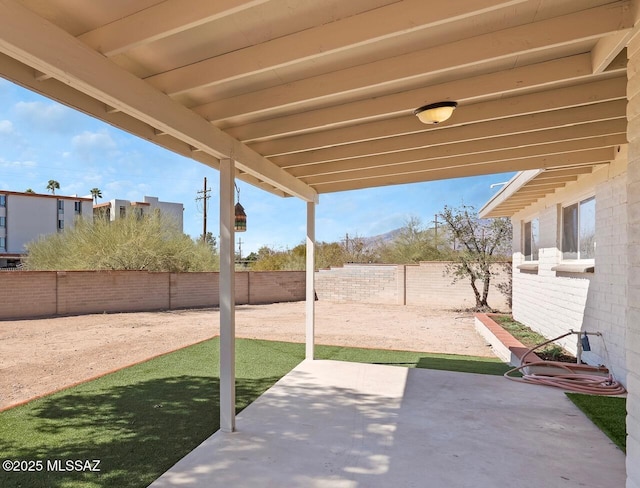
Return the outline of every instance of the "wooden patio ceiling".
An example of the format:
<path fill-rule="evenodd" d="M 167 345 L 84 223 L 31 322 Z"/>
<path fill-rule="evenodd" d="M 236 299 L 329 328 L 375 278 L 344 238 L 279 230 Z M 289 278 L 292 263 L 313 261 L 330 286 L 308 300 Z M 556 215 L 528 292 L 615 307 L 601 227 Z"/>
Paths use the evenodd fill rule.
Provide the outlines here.
<path fill-rule="evenodd" d="M 626 43 L 636 18 L 636 0 L 467 0 L 463 1 L 377 0 L 0 0 L 0 76 L 214 168 L 226 157 L 235 160 L 239 178 L 277 194 L 315 201 L 319 193 L 511 171 L 587 167 L 612 161 L 616 147 L 626 142 Z M 436 126 L 422 125 L 412 111 L 425 103 L 455 100 L 460 104 L 450 120 Z"/>

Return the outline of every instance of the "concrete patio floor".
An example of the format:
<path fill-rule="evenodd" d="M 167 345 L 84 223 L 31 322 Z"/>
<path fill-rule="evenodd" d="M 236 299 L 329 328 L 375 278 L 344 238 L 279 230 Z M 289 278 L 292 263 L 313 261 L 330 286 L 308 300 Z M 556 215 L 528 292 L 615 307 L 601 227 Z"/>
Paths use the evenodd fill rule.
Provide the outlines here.
<path fill-rule="evenodd" d="M 393 488 L 419 487 L 448 488 L 512 486 L 521 488 L 568 487 L 621 488 L 625 486 L 625 456 L 566 397 L 562 391 L 542 386 L 520 384 L 495 376 L 329 361 L 304 361 L 240 414 L 237 419 L 237 433 L 215 433 L 152 484 L 153 488 L 178 486 L 182 487 Z"/>

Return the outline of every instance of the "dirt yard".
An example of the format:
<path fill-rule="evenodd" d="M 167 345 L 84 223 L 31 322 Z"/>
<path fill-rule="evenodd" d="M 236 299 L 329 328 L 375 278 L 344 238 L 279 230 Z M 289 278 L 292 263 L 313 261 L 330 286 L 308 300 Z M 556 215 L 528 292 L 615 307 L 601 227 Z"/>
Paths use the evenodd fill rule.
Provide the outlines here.
<path fill-rule="evenodd" d="M 219 314 L 217 309 L 179 311 L 105 314 L 0 322 L 0 409 L 163 353 L 219 335 Z M 445 311 L 427 310 L 421 307 L 360 304 L 340 304 L 318 301 L 316 305 L 316 343 L 325 344 L 493 357 L 491 350 L 475 331 L 471 315 Z M 240 306 L 236 310 L 236 333 L 237 337 L 299 342 L 304 342 L 304 302 Z"/>

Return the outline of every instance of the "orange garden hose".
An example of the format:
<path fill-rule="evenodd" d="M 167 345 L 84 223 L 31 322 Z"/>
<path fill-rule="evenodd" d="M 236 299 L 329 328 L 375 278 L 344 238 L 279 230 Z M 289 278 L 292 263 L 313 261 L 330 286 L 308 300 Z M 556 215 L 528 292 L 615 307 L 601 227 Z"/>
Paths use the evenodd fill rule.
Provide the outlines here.
<path fill-rule="evenodd" d="M 530 348 L 521 358 L 521 365 L 506 372 L 503 376 L 514 381 L 551 386 L 574 392 L 595 395 L 618 395 L 626 392 L 625 388 L 610 373 L 606 376 L 594 374 L 578 373 L 571 369 L 571 363 L 565 363 L 554 361 L 547 361 L 543 360 L 530 362 L 525 364 L 525 358 L 539 348 L 575 333 L 574 330 Z M 522 377 L 514 377 L 509 374 L 522 371 L 534 367 L 540 367 L 561 369 L 567 372 L 523 373 Z"/>

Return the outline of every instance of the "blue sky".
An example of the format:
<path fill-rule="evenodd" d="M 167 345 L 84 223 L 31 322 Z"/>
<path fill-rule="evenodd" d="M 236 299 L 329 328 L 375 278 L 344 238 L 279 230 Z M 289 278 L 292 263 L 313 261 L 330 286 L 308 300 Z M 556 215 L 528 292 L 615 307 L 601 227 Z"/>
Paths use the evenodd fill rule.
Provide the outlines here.
<path fill-rule="evenodd" d="M 99 121 L 8 82 L 0 78 L 0 190 L 21 191 L 31 188 L 38 193 L 46 193 L 47 180 L 54 179 L 61 184 L 58 194 L 87 196 L 93 187 L 101 188 L 104 202 L 115 198 L 141 201 L 145 195 L 159 197 L 161 201 L 184 203 L 184 231 L 195 238 L 202 233 L 202 212 L 195 200 L 206 175 L 212 194 L 209 205 L 208 229 L 218 235 L 218 172 L 199 163 L 182 157 Z M 491 184 L 508 180 L 514 173 L 361 190 L 322 195 L 316 213 L 316 240 L 331 242 L 343 239 L 345 235 L 373 236 L 401 227 L 410 217 L 418 217 L 426 226 L 445 205 L 457 206 L 463 203 L 480 208 L 499 188 L 490 189 Z M 291 248 L 304 240 L 306 224 L 306 204 L 295 198 L 281 198 L 239 181 L 241 202 L 248 216 L 248 230 L 241 235 L 243 256 L 263 245 L 278 249 Z"/>

